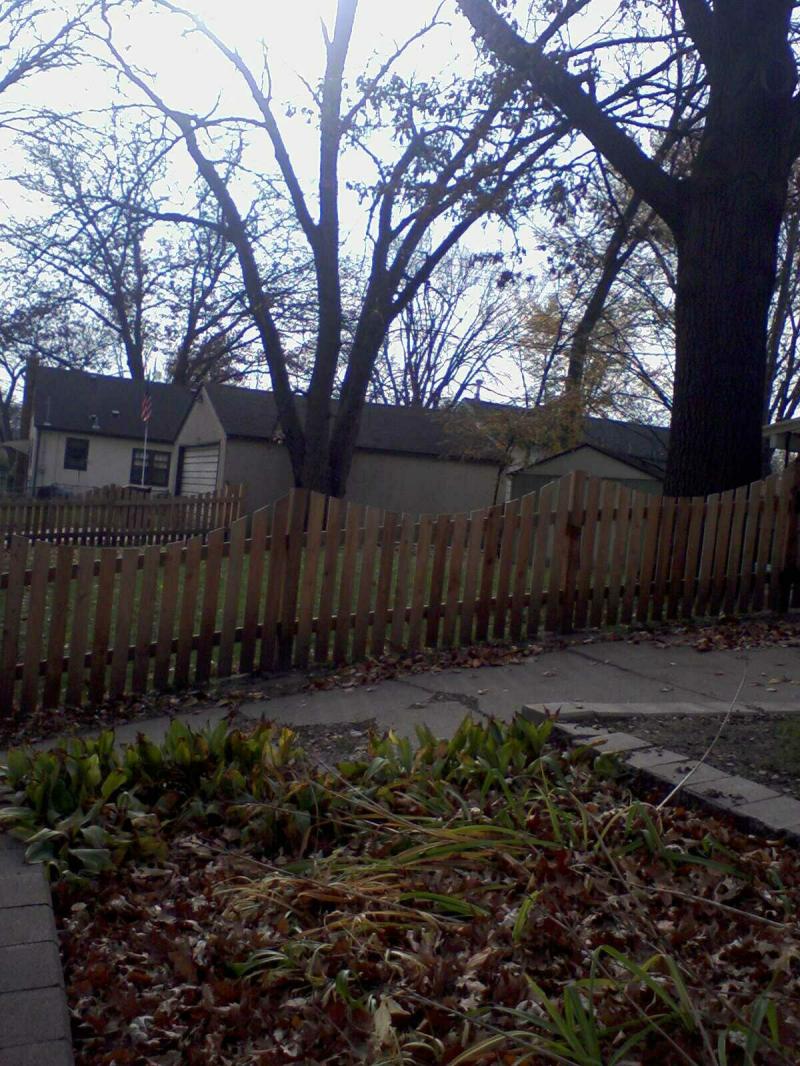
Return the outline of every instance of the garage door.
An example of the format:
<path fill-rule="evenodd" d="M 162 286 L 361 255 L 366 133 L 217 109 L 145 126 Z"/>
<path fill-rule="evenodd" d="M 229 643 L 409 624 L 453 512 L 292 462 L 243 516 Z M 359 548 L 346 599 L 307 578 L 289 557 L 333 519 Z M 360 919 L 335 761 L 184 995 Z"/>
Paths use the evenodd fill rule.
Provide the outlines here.
<path fill-rule="evenodd" d="M 217 477 L 219 462 L 219 443 L 214 445 L 188 446 L 182 449 L 180 462 L 179 481 L 181 495 L 196 495 L 215 491 L 217 486 Z"/>

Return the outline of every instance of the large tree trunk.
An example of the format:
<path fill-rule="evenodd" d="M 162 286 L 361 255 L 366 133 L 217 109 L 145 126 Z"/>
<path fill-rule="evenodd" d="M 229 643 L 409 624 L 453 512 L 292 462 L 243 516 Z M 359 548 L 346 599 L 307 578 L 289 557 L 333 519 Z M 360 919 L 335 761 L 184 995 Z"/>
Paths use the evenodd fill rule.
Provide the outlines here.
<path fill-rule="evenodd" d="M 676 372 L 665 493 L 688 496 L 726 490 L 761 478 L 763 395 L 766 366 L 767 319 L 775 276 L 776 245 L 781 213 L 765 204 L 758 182 L 742 180 L 732 189 L 690 189 L 689 219 L 684 235 L 678 239 L 678 290 L 676 300 Z"/>
<path fill-rule="evenodd" d="M 755 207 L 756 190 L 744 183 L 732 197 L 714 189 L 695 195 L 691 220 L 678 244 L 677 293 L 675 304 L 675 380 L 671 434 L 665 490 L 670 496 L 697 496 L 758 481 L 762 474 L 762 419 L 764 412 L 764 380 L 767 362 L 767 319 L 774 276 L 774 260 L 780 216 L 767 216 Z"/>
<path fill-rule="evenodd" d="M 787 195 L 792 156 L 793 117 L 791 99 L 797 75 L 787 37 L 790 5 L 780 0 L 759 4 L 738 0 L 715 19 L 712 50 L 708 59 L 711 87 L 708 114 L 698 157 L 682 191 L 682 219 L 676 235 L 678 254 L 678 289 L 676 299 L 676 375 L 665 492 L 674 495 L 696 495 L 731 489 L 762 477 L 762 428 L 767 352 L 768 312 L 776 280 L 778 236 Z"/>

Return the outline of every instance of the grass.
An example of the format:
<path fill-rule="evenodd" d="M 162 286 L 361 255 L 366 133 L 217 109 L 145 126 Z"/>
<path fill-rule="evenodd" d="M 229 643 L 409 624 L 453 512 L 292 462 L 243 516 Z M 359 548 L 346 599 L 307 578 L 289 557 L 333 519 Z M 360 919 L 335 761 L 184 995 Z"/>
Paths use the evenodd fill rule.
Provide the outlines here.
<path fill-rule="evenodd" d="M 176 724 L 161 750 L 140 741 L 119 758 L 108 745 L 15 760 L 16 806 L 6 818 L 59 876 L 56 895 L 80 1063 L 155 1059 L 159 1061 L 378 1064 L 536 1064 L 552 1062 L 591 1066 L 655 1063 L 719 1066 L 794 1063 L 800 1039 L 799 928 L 800 860 L 794 851 L 738 835 L 723 825 L 684 810 L 658 810 L 627 792 L 611 759 L 590 764 L 586 752 L 563 752 L 548 745 L 549 725 L 466 721 L 449 742 L 420 729 L 417 745 L 393 735 L 372 738 L 369 757 L 322 769 L 302 756 L 289 734 L 265 727 L 249 738 L 221 727 L 201 737 Z M 87 834 L 95 852 L 86 868 Z"/>

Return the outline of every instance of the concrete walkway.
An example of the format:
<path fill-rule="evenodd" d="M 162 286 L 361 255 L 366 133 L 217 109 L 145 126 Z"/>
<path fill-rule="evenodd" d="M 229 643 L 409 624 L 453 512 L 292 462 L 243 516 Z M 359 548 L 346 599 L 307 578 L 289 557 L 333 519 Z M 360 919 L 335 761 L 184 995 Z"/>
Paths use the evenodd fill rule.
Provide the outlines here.
<path fill-rule="evenodd" d="M 5 834 L 0 833 L 0 1066 L 70 1066 L 73 1060 L 71 1047 L 70 1026 L 49 887 L 42 866 L 26 866 L 23 861 L 23 849 Z"/>
<path fill-rule="evenodd" d="M 303 692 L 242 703 L 239 712 L 244 719 L 270 718 L 288 725 L 327 724 L 376 720 L 380 729 L 393 728 L 412 737 L 417 723 L 425 723 L 442 736 L 452 734 L 468 711 L 509 719 L 525 705 L 546 704 L 555 709 L 562 704 L 612 705 L 617 713 L 626 708 L 635 713 L 694 712 L 724 713 L 747 672 L 737 707 L 749 711 L 800 712 L 800 648 L 758 648 L 746 652 L 716 651 L 701 654 L 689 647 L 660 647 L 654 644 L 597 643 L 580 644 L 500 667 L 423 672 L 369 686 Z M 131 740 L 141 731 L 157 740 L 168 728 L 169 718 L 138 721 L 117 729 L 119 741 Z M 229 707 L 210 707 L 177 716 L 196 726 L 221 720 L 229 713 Z"/>

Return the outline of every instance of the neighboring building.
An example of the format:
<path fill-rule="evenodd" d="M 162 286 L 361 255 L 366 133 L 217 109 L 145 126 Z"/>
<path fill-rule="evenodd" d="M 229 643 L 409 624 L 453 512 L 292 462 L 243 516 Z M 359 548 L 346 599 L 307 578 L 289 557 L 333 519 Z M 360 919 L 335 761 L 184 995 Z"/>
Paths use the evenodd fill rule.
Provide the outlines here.
<path fill-rule="evenodd" d="M 543 458 L 513 473 L 511 495 L 516 498 L 541 488 L 546 484 L 571 472 L 580 470 L 603 479 L 616 481 L 638 490 L 657 494 L 662 492 L 670 430 L 663 427 L 591 417 L 585 420 L 583 442 L 575 447 Z"/>
<path fill-rule="evenodd" d="M 28 475 L 28 492 L 40 494 L 74 493 L 106 485 L 145 485 L 155 491 L 170 492 L 175 486 L 175 438 L 192 405 L 192 392 L 185 387 L 149 382 L 152 412 L 148 425 L 148 444 L 145 460 L 142 403 L 146 387 L 143 381 L 91 374 L 79 371 L 40 367 L 37 371 L 31 418 Z"/>
<path fill-rule="evenodd" d="M 294 482 L 272 392 L 222 385 L 208 385 L 195 394 L 183 387 L 37 366 L 29 409 L 29 439 L 16 444 L 28 454 L 28 491 L 43 494 L 73 493 L 107 485 L 145 485 L 152 490 L 187 495 L 221 490 L 227 485 L 244 485 L 244 509 L 252 510 L 284 496 Z M 457 433 L 444 412 L 367 403 L 364 409 L 346 499 L 396 511 L 435 513 L 468 511 L 525 494 L 576 468 L 650 491 L 660 491 L 668 431 L 659 427 L 591 418 L 585 422 L 584 444 L 525 466 L 536 449 L 504 457 L 501 449 L 469 440 L 466 459 L 463 437 L 471 422 L 461 419 Z M 152 403 L 145 468 L 142 402 L 146 386 Z M 484 439 L 476 422 L 476 440 Z"/>
<path fill-rule="evenodd" d="M 800 418 L 795 418 L 774 423 L 763 428 L 763 435 L 769 447 L 782 454 L 787 462 L 792 454 L 800 453 Z"/>
<path fill-rule="evenodd" d="M 453 456 L 444 420 L 439 412 L 367 403 L 363 413 L 355 457 L 348 482 L 347 499 L 392 510 L 417 513 L 473 510 L 493 503 L 499 488 L 499 500 L 505 498 L 502 474 L 495 458 L 463 460 Z M 224 385 L 208 385 L 202 390 L 177 437 L 178 459 L 177 492 L 187 494 L 221 488 L 225 483 L 245 485 L 245 508 L 250 511 L 283 496 L 293 484 L 289 458 L 278 421 L 273 393 Z"/>

